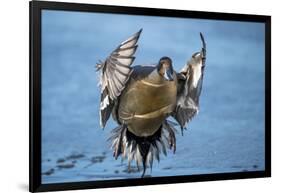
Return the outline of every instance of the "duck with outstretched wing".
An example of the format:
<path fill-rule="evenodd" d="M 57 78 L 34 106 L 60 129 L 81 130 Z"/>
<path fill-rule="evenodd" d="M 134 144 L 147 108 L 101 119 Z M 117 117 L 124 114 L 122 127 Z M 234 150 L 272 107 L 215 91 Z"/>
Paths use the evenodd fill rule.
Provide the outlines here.
<path fill-rule="evenodd" d="M 97 63 L 97 70 L 101 71 L 100 80 L 101 93 L 100 104 L 100 124 L 103 129 L 110 116 L 117 122 L 118 126 L 112 130 L 110 139 L 112 143 L 113 155 L 116 159 L 121 155 L 128 160 L 128 167 L 130 168 L 131 161 L 135 161 L 138 168 L 143 168 L 142 178 L 148 166 L 152 167 L 154 158 L 159 161 L 160 153 L 166 154 L 167 147 L 176 152 L 176 140 L 175 133 L 177 124 L 166 119 L 171 116 L 179 123 L 182 132 L 186 125 L 199 111 L 199 98 L 201 93 L 203 80 L 206 56 L 206 44 L 203 35 L 200 33 L 201 40 L 203 45 L 201 51 L 193 54 L 191 58 L 179 73 L 173 69 L 172 60 L 166 56 L 162 57 L 156 65 L 148 66 L 131 66 L 135 59 L 134 55 L 138 47 L 137 43 L 142 31 L 142 29 L 122 43 L 107 57 L 105 61 Z"/>

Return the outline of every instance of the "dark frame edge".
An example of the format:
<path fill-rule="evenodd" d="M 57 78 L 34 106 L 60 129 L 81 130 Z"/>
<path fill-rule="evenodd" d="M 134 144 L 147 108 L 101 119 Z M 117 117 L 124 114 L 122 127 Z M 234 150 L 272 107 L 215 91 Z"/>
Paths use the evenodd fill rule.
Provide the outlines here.
<path fill-rule="evenodd" d="M 40 7 L 38 3 L 34 1 L 30 1 L 29 4 L 29 48 L 30 52 L 29 57 L 29 66 L 30 70 L 29 77 L 29 95 L 30 93 L 29 102 L 29 138 L 30 136 L 29 145 L 29 192 L 37 192 L 41 184 L 41 164 L 40 166 L 41 158 L 41 103 L 41 66 L 39 65 L 41 61 L 41 12 Z"/>
<path fill-rule="evenodd" d="M 50 184 L 44 184 L 40 186 L 37 190 L 38 192 L 55 191 L 79 190 L 91 189 L 104 188 L 127 187 L 137 186 L 152 185 L 171 184 L 188 183 L 197 182 L 216 181 L 221 180 L 219 181 L 230 180 L 250 179 L 257 178 L 262 178 L 269 177 L 265 175 L 265 171 L 254 171 L 250 172 L 245 172 L 225 173 L 203 174 L 194 175 L 188 176 L 169 176 L 149 178 L 128 179 L 99 181 L 94 182 L 90 181 L 78 182 L 56 183 Z"/>
<path fill-rule="evenodd" d="M 29 2 L 29 191 L 32 192 L 33 190 L 33 177 L 34 179 L 32 168 L 33 163 L 32 160 L 32 150 L 31 150 L 33 145 L 32 140 L 32 128 L 31 124 L 32 116 L 31 108 L 32 98 L 32 77 L 31 75 L 32 71 L 32 60 L 31 62 L 32 48 L 31 46 L 32 42 L 32 35 L 33 37 L 31 30 L 32 32 L 32 15 L 31 6 L 31 2 Z"/>
<path fill-rule="evenodd" d="M 266 18 L 265 16 L 265 173 L 266 177 L 271 177 L 271 16 L 267 16 Z"/>

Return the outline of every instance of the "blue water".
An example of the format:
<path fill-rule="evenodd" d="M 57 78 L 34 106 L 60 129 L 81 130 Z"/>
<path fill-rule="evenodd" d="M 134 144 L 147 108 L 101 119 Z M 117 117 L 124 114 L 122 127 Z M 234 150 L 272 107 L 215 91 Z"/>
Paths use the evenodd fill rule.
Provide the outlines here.
<path fill-rule="evenodd" d="M 105 14 L 43 10 L 42 16 L 42 183 L 48 183 L 130 178 L 139 178 L 141 173 L 132 171 L 128 174 L 126 159 L 122 164 L 121 159 L 114 160 L 108 139 L 111 129 L 117 125 L 111 119 L 103 131 L 99 125 L 99 98 L 98 75 L 95 71 L 95 63 L 100 59 L 105 59 L 110 52 L 120 43 L 141 28 L 143 28 L 134 64 L 154 64 L 163 56 L 169 56 L 173 61 L 174 69 L 178 71 L 182 68 L 193 53 L 201 49 L 200 32 L 204 34 L 207 44 L 207 58 L 203 88 L 200 103 L 200 113 L 192 120 L 183 136 L 178 132 L 177 137 L 177 150 L 176 154 L 169 152 L 167 157 L 162 156 L 160 163 L 154 162 L 153 170 L 146 173 L 152 176 L 168 176 L 247 171 L 264 170 L 264 60 L 264 24 L 260 23 L 206 20 Z"/>

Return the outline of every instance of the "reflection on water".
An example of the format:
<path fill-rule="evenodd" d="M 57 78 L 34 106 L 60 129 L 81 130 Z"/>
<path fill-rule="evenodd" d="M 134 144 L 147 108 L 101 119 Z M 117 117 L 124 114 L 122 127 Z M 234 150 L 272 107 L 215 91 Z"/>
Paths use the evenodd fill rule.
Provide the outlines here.
<path fill-rule="evenodd" d="M 163 156 L 159 164 L 155 162 L 151 173 L 147 172 L 147 176 L 165 176 L 260 170 L 264 170 L 264 25 L 260 23 L 216 21 L 173 18 L 112 15 L 58 11 L 43 11 L 42 20 L 42 183 L 82 181 L 127 178 L 139 178 L 141 174 L 134 166 L 129 172 L 126 161 L 114 160 L 108 140 L 110 130 L 117 124 L 110 120 L 103 131 L 99 125 L 99 100 L 98 75 L 95 71 L 95 63 L 100 59 L 104 59 L 119 43 L 143 27 L 143 32 L 139 41 L 139 46 L 134 64 L 151 64 L 157 62 L 161 56 L 167 55 L 172 58 L 175 70 L 180 70 L 193 53 L 201 48 L 199 32 L 204 34 L 207 44 L 207 57 L 206 70 L 201 100 L 201 108 L 200 112 L 189 125 L 183 137 L 178 132 L 177 137 L 177 153 L 168 152 L 167 157 Z"/>

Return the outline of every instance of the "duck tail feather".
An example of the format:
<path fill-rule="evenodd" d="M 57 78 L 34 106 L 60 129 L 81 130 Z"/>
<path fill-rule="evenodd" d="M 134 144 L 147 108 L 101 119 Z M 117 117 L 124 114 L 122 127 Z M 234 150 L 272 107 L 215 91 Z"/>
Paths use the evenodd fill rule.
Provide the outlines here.
<path fill-rule="evenodd" d="M 124 124 L 120 125 L 111 132 L 111 137 L 109 138 L 112 142 L 113 156 L 117 159 L 121 154 L 123 158 L 127 158 L 129 167 L 131 165 L 131 161 L 135 161 L 138 169 L 142 167 L 142 173 L 141 177 L 144 177 L 148 166 L 152 171 L 153 162 L 155 158 L 159 163 L 160 157 L 161 152 L 167 156 L 166 147 L 170 147 L 170 149 L 176 150 L 175 125 L 165 120 L 157 131 L 151 136 L 143 137 L 137 136 L 128 130 L 128 127 Z"/>
<path fill-rule="evenodd" d="M 166 137 L 167 141 L 165 142 L 167 142 L 171 150 L 172 149 L 173 149 L 173 153 L 177 152 L 176 151 L 176 139 L 175 134 L 176 130 L 172 124 L 171 124 L 166 120 L 165 120 L 162 125 L 164 134 L 164 135 L 168 136 Z"/>
<path fill-rule="evenodd" d="M 108 139 L 112 141 L 113 155 L 113 156 L 116 160 L 118 158 L 120 154 L 122 154 L 124 150 L 123 149 L 125 148 L 123 148 L 125 140 L 125 135 L 127 128 L 125 125 L 119 125 L 118 127 L 113 130 L 112 131 L 112 136 Z"/>

